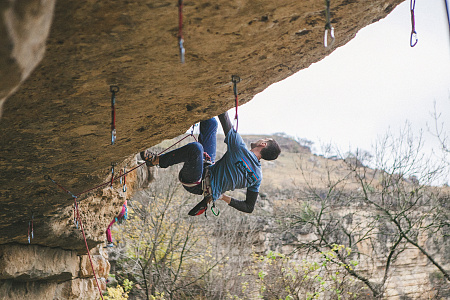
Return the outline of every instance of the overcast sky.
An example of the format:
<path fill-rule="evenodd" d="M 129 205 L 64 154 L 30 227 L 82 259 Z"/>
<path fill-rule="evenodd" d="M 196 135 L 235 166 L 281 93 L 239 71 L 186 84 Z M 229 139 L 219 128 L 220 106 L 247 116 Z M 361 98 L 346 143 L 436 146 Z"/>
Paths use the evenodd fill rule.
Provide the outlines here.
<path fill-rule="evenodd" d="M 251 134 L 284 132 L 289 135 L 310 140 L 315 143 L 314 150 L 319 153 L 321 144 L 331 143 L 343 151 L 362 149 L 370 152 L 377 137 L 384 135 L 388 129 L 395 133 L 409 120 L 414 130 L 424 129 L 427 140 L 427 148 L 434 144 L 427 133 L 427 124 L 433 124 L 431 115 L 435 101 L 438 110 L 442 113 L 442 121 L 446 120 L 446 129 L 450 135 L 450 48 L 449 29 L 444 1 L 440 0 L 417 1 L 415 9 L 416 29 L 418 36 L 418 43 L 414 48 L 410 47 L 411 19 L 409 1 L 402 3 L 386 18 L 361 30 L 352 41 L 334 51 L 327 57 L 281 82 L 274 84 L 261 93 L 255 96 L 253 100 L 239 108 L 239 126 L 238 131 L 242 134 Z M 336 39 L 339 39 L 339 24 L 334 24 Z M 230 118 L 234 118 L 234 110 L 230 110 Z"/>

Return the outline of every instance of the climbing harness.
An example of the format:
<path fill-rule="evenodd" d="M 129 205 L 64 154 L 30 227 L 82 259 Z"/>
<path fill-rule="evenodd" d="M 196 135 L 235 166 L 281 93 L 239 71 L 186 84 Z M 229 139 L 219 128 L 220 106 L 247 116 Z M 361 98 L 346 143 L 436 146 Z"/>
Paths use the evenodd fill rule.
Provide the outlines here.
<path fill-rule="evenodd" d="M 33 224 L 34 214 L 32 214 L 32 217 L 28 224 L 28 241 L 29 245 L 31 243 L 31 239 L 35 238 L 34 237 L 34 233 Z"/>
<path fill-rule="evenodd" d="M 178 0 L 178 5 L 179 19 L 179 23 L 178 40 L 180 52 L 180 59 L 181 63 L 184 63 L 185 61 L 185 52 L 183 35 L 182 30 L 183 26 L 182 22 L 183 18 L 182 9 L 183 11 L 183 0 Z"/>
<path fill-rule="evenodd" d="M 203 195 L 205 198 L 208 197 L 212 197 L 211 177 L 210 166 L 211 164 L 204 168 L 205 175 L 203 179 L 202 184 Z M 215 204 L 216 200 L 213 200 L 212 202 L 211 209 L 212 213 L 216 216 L 220 215 L 220 211 L 217 207 L 217 211 L 213 210 L 216 208 Z M 206 216 L 206 210 L 205 212 L 205 218 Z"/>
<path fill-rule="evenodd" d="M 239 107 L 238 99 L 237 82 L 238 84 L 241 80 L 240 77 L 236 75 L 232 75 L 233 88 L 235 99 L 235 115 L 233 127 L 237 133 L 238 127 L 238 105 Z"/>
<path fill-rule="evenodd" d="M 110 92 L 112 93 L 111 100 L 111 145 L 114 145 L 116 140 L 116 130 L 115 123 L 116 119 L 115 102 L 115 96 L 119 91 L 119 87 L 117 86 L 110 86 Z"/>
<path fill-rule="evenodd" d="M 205 176 L 202 182 L 203 196 L 204 197 L 211 197 L 212 199 L 211 177 L 211 170 L 208 168 L 211 166 L 207 166 L 205 169 Z M 214 209 L 215 207 L 216 209 L 216 200 L 213 199 L 211 206 L 211 212 L 217 217 L 220 213 L 220 211 L 218 207 L 216 212 Z M 206 210 L 205 212 L 205 218 L 206 216 Z"/>
<path fill-rule="evenodd" d="M 414 14 L 415 6 L 415 0 L 410 0 L 410 4 L 411 20 L 411 26 L 412 26 L 410 38 L 410 46 L 413 47 L 417 44 L 418 40 L 417 33 L 415 29 L 415 12 Z"/>
<path fill-rule="evenodd" d="M 330 5 L 330 0 L 325 0 L 326 8 L 325 12 L 326 16 L 325 30 L 324 39 L 324 47 L 327 48 L 332 46 L 335 40 L 334 32 L 334 28 L 331 24 L 330 18 L 331 20 Z M 328 44 L 328 31 L 330 31 L 331 42 L 329 46 Z"/>
<path fill-rule="evenodd" d="M 77 200 L 77 195 L 74 194 L 70 191 L 66 189 L 55 181 L 49 175 L 45 175 L 43 179 L 49 180 L 51 181 L 61 189 L 73 197 L 74 201 L 74 218 L 76 214 L 77 224 L 79 223 L 80 227 L 83 237 L 87 251 L 91 266 L 94 276 L 98 290 L 100 294 L 101 299 L 104 299 L 103 296 L 98 280 L 93 264 L 92 259 L 85 234 L 82 222 L 80 215 L 79 208 Z"/>

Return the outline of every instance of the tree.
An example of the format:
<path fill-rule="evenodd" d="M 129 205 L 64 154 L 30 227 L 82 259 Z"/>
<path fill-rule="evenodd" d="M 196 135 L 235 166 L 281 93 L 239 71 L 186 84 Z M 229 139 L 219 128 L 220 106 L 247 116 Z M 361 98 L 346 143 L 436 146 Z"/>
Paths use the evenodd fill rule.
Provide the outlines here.
<path fill-rule="evenodd" d="M 437 269 L 448 282 L 448 272 L 436 258 L 440 251 L 446 252 L 445 247 L 449 242 L 448 235 L 449 227 L 448 190 L 430 185 L 442 174 L 443 166 L 433 162 L 421 153 L 422 143 L 421 138 L 415 139 L 407 126 L 398 139 L 389 133 L 378 145 L 373 158 L 365 153 L 358 153 L 344 157 L 339 161 L 328 161 L 327 172 L 320 182 L 307 181 L 306 187 L 300 188 L 299 195 L 301 213 L 292 212 L 284 219 L 289 230 L 305 230 L 315 233 L 311 240 L 298 242 L 298 249 L 319 255 L 324 251 L 332 250 L 335 244 L 341 244 L 352 251 L 348 255 L 344 252 L 336 252 L 336 256 L 329 261 L 333 264 L 351 266 L 354 260 L 362 262 L 357 266 L 347 268 L 346 272 L 364 283 L 371 291 L 374 298 L 381 298 L 385 292 L 386 284 L 395 271 L 391 268 L 400 256 L 411 246 L 417 248 Z M 301 166 L 300 169 L 306 180 L 310 171 Z M 432 243 L 432 239 L 438 239 L 437 243 Z"/>
<path fill-rule="evenodd" d="M 219 260 L 211 259 L 205 259 L 205 255 L 211 251 L 211 246 L 199 239 L 205 233 L 198 224 L 199 219 L 189 218 L 186 214 L 187 205 L 191 206 L 195 201 L 194 197 L 187 193 L 181 193 L 180 185 L 173 172 L 159 172 L 159 177 L 146 190 L 139 192 L 130 202 L 129 219 L 120 228 L 120 235 L 117 239 L 120 243 L 119 251 L 121 258 L 119 262 L 122 272 L 122 276 L 129 276 L 142 287 L 147 299 L 162 293 L 169 299 L 175 299 L 181 294 L 196 294 L 195 287 L 198 282 L 202 281 L 207 273 L 218 264 Z"/>
<path fill-rule="evenodd" d="M 116 251 L 119 256 L 118 263 L 118 277 L 128 278 L 142 288 L 142 294 L 149 300 L 152 296 L 164 299 L 196 299 L 194 298 L 223 299 L 226 295 L 227 291 L 234 288 L 233 283 L 238 272 L 247 266 L 251 259 L 252 245 L 257 237 L 258 220 L 244 214 L 238 213 L 232 208 L 218 206 L 223 210 L 217 219 L 208 209 L 208 219 L 202 216 L 191 217 L 186 214 L 199 200 L 199 196 L 185 192 L 178 180 L 178 169 L 174 167 L 166 170 L 160 169 L 157 178 L 146 190 L 138 192 L 134 198 L 130 200 L 129 219 L 118 228 L 119 232 L 115 232 L 119 245 Z M 133 292 L 137 292 L 136 287 Z"/>

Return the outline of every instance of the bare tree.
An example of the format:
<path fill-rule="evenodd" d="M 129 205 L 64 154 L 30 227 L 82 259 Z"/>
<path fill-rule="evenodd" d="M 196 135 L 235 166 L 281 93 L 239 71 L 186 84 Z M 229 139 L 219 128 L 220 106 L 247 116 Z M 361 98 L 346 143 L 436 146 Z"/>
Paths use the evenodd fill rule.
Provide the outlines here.
<path fill-rule="evenodd" d="M 305 230 L 315 233 L 310 240 L 298 242 L 298 248 L 313 253 L 320 254 L 326 249 L 331 250 L 335 244 L 341 244 L 350 249 L 351 253 L 339 252 L 330 261 L 336 265 L 352 266 L 352 261 L 361 261 L 360 265 L 347 268 L 346 272 L 364 283 L 370 290 L 375 298 L 381 298 L 385 292 L 386 284 L 393 272 L 392 267 L 408 246 L 414 246 L 430 260 L 447 280 L 449 279 L 447 270 L 435 259 L 448 241 L 449 224 L 448 219 L 448 191 L 430 185 L 440 176 L 443 169 L 442 165 L 435 164 L 421 153 L 422 139 L 414 139 L 407 126 L 398 139 L 390 134 L 378 144 L 375 155 L 372 159 L 367 153 L 358 153 L 344 157 L 339 161 L 328 161 L 327 172 L 320 182 L 313 182 L 308 176 L 310 170 L 306 170 L 303 166 L 299 167 L 306 180 L 306 186 L 300 189 L 298 197 L 300 201 L 300 213 L 294 210 L 285 221 L 289 230 Z M 432 238 L 441 237 L 438 243 L 430 245 Z M 378 272 L 369 269 L 376 264 Z M 365 166 L 371 164 L 372 168 Z M 382 270 L 381 276 L 377 274 Z"/>
<path fill-rule="evenodd" d="M 204 235 L 204 219 L 188 218 L 187 211 L 196 201 L 194 197 L 187 193 L 181 191 L 179 183 L 176 179 L 176 170 L 165 172 L 159 172 L 159 177 L 145 190 L 139 193 L 130 201 L 129 220 L 120 227 L 119 250 L 121 256 L 120 263 L 124 276 L 131 275 L 133 280 L 143 287 L 146 298 L 150 300 L 150 295 L 164 294 L 168 299 L 177 299 L 179 294 L 197 294 L 196 285 L 205 278 L 209 271 L 219 264 L 222 259 L 206 259 L 205 254 L 210 251 L 212 246 L 200 238 Z"/>
<path fill-rule="evenodd" d="M 200 196 L 192 195 L 184 191 L 178 180 L 176 167 L 159 171 L 158 178 L 145 190 L 140 192 L 130 201 L 129 218 L 119 229 L 117 239 L 119 243 L 116 251 L 120 256 L 119 261 L 120 275 L 138 283 L 147 299 L 164 292 L 165 299 L 191 299 L 198 296 L 210 299 L 225 299 L 227 292 L 235 287 L 237 274 L 248 265 L 252 257 L 252 244 L 257 243 L 259 220 L 246 214 L 238 213 L 233 209 L 218 204 L 221 211 L 217 218 L 208 209 L 206 218 L 202 216 L 191 217 L 186 214 L 199 200 Z"/>

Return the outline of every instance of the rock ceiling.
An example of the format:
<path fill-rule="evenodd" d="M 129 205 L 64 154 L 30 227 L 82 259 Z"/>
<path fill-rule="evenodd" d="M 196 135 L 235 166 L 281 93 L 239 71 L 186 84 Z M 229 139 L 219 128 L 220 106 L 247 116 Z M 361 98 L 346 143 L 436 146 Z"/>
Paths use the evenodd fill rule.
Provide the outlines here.
<path fill-rule="evenodd" d="M 134 153 L 185 132 L 194 122 L 220 114 L 235 105 L 230 76 L 237 74 L 242 79 L 238 86 L 240 103 L 244 103 L 269 86 L 320 60 L 353 38 L 358 30 L 388 15 L 402 0 L 331 0 L 331 24 L 335 27 L 336 42 L 328 49 L 323 44 L 325 19 L 324 1 L 314 0 L 245 1 L 241 0 L 183 1 L 183 32 L 187 61 L 181 65 L 177 40 L 178 29 L 178 1 L 155 0 L 141 1 L 120 0 L 114 1 L 86 0 L 57 1 L 53 11 L 51 0 L 13 0 L 0 5 L 1 18 L 0 41 L 8 40 L 8 26 L 3 25 L 10 4 L 32 13 L 40 9 L 50 10 L 53 16 L 43 58 L 36 56 L 29 69 L 36 67 L 33 72 L 22 69 L 22 79 L 32 72 L 14 93 L 5 101 L 1 120 L 0 189 L 0 243 L 16 242 L 27 243 L 26 227 L 32 213 L 37 222 L 43 223 L 52 213 L 71 204 L 67 196 L 43 178 L 48 174 L 75 193 L 85 190 L 104 181 L 110 171 L 111 162 L 119 163 Z M 10 41 L 10 47 L 0 46 L 0 98 L 13 90 L 19 80 L 11 64 L 12 59 L 9 50 L 18 45 Z M 117 85 L 121 89 L 116 95 L 116 116 L 117 140 L 115 145 L 111 145 L 111 98 L 110 85 Z M 22 33 L 32 32 L 29 42 L 45 31 L 46 22 L 42 21 L 27 27 L 19 14 L 16 25 L 21 26 Z M 272 99 L 275 106 L 279 99 Z"/>

